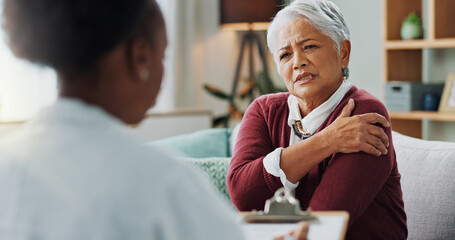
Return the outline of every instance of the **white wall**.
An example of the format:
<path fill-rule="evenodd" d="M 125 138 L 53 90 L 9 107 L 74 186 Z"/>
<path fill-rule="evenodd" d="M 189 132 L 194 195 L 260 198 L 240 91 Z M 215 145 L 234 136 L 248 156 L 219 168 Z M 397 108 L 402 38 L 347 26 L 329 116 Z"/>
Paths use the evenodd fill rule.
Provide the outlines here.
<path fill-rule="evenodd" d="M 364 0 L 333 0 L 334 3 L 337 4 L 344 16 L 351 33 L 351 46 L 350 79 L 356 86 L 369 92 L 383 101 L 382 92 L 382 57 L 381 46 L 382 42 L 381 31 L 381 10 L 382 1 Z"/>

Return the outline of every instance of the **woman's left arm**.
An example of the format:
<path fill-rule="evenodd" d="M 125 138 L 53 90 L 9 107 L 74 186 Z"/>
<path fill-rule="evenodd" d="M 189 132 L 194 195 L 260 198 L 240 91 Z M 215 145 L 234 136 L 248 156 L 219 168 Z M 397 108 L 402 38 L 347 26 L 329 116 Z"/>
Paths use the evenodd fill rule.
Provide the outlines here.
<path fill-rule="evenodd" d="M 348 153 L 339 153 L 333 154 L 320 183 L 316 189 L 311 199 L 310 206 L 313 210 L 347 210 L 350 215 L 350 225 L 366 210 L 383 186 L 390 175 L 395 163 L 395 154 L 392 143 L 387 147 L 388 153 L 384 155 L 376 156 L 364 152 Z M 368 107 L 363 108 L 359 106 L 353 111 L 353 115 L 363 114 L 367 112 L 376 112 L 388 118 L 386 109 L 382 106 L 378 106 L 378 104 L 373 104 L 374 108 Z M 391 138 L 391 128 L 383 128 L 390 140 Z M 368 105 L 368 102 L 361 105 Z"/>

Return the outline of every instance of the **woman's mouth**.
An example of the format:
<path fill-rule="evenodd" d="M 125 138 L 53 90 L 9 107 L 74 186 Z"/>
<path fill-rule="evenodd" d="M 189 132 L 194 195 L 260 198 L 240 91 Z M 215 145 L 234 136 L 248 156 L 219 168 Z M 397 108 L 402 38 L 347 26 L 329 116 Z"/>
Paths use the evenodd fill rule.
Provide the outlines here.
<path fill-rule="evenodd" d="M 314 81 L 314 75 L 310 73 L 301 73 L 303 74 L 299 74 L 296 78 L 295 83 L 302 85 L 305 84 L 310 83 L 313 79 Z"/>

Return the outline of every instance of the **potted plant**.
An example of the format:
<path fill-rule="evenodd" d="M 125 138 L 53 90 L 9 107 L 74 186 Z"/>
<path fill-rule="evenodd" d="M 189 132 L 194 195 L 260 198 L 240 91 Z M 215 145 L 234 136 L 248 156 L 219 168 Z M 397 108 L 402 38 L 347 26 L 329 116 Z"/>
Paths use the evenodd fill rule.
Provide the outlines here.
<path fill-rule="evenodd" d="M 422 21 L 416 13 L 411 13 L 403 20 L 400 33 L 401 33 L 401 37 L 403 40 L 412 39 L 419 39 L 423 37 Z"/>
<path fill-rule="evenodd" d="M 233 88 L 231 93 L 228 93 L 222 90 L 215 86 L 208 84 L 204 84 L 204 89 L 216 98 L 225 100 L 229 102 L 227 113 L 221 116 L 216 117 L 213 121 L 213 126 L 221 126 L 228 127 L 230 120 L 241 120 L 244 112 L 242 108 L 239 106 L 238 101 L 249 99 L 249 102 L 251 102 L 258 96 L 270 93 L 273 93 L 287 91 L 287 89 L 281 87 L 275 86 L 267 71 L 263 71 L 257 74 L 256 79 L 247 79 L 243 85 L 238 92 L 236 87 Z M 238 82 L 237 82 L 232 83 L 237 86 Z"/>

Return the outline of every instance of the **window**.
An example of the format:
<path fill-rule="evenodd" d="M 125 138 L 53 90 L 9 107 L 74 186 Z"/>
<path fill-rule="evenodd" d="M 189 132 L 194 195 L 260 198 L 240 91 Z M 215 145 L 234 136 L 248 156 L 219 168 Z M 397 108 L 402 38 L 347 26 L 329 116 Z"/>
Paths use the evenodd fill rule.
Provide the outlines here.
<path fill-rule="evenodd" d="M 48 68 L 40 67 L 23 60 L 17 59 L 10 51 L 6 43 L 6 35 L 2 29 L 0 29 L 0 117 L 0 121 L 4 122 L 17 121 L 23 121 L 28 119 L 45 106 L 50 104 L 56 99 L 57 93 L 56 75 L 54 71 Z M 3 0 L 0 0 L 0 19 L 3 19 L 1 15 L 3 8 Z"/>

